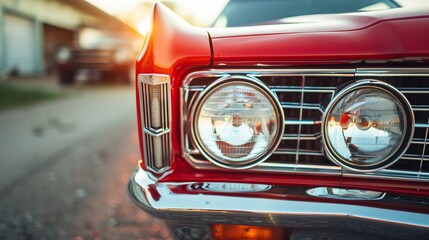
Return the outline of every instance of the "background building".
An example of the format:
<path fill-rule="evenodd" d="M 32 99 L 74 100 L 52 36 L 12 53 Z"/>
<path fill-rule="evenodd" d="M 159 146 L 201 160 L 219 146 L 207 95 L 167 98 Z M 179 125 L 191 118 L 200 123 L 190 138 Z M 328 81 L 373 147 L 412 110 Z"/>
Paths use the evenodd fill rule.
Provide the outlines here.
<path fill-rule="evenodd" d="M 91 28 L 99 30 L 107 34 L 129 38 L 130 40 L 138 37 L 138 33 L 133 29 L 116 18 L 104 12 L 83 0 L 0 0 L 0 75 L 7 75 L 30 76 L 50 73 L 55 70 L 55 55 L 57 50 L 62 47 L 78 47 L 79 43 L 79 34 L 82 29 L 87 28 Z"/>

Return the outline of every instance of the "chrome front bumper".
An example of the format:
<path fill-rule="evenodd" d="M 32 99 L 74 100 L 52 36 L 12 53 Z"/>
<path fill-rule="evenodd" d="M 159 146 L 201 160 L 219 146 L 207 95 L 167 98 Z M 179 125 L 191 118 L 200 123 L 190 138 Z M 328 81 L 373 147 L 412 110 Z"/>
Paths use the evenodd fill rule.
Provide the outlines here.
<path fill-rule="evenodd" d="M 137 168 L 132 175 L 128 188 L 129 197 L 141 208 L 147 212 L 167 222 L 176 239 L 210 239 L 210 225 L 215 224 L 233 224 L 282 227 L 289 229 L 291 239 L 429 239 L 429 200 L 424 198 L 407 198 L 384 194 L 383 197 L 372 200 L 348 200 L 308 196 L 306 187 L 296 186 L 276 186 L 255 184 L 233 183 L 213 183 L 195 182 L 165 183 L 155 182 L 146 171 Z"/>

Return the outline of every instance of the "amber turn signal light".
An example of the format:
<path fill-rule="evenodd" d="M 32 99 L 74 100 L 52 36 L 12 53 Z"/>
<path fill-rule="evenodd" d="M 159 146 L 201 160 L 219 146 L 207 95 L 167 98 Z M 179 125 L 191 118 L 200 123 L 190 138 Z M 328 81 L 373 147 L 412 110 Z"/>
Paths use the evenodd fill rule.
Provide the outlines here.
<path fill-rule="evenodd" d="M 217 240 L 239 240 L 243 239 L 250 240 L 276 240 L 281 239 L 279 240 L 287 239 L 287 235 L 285 229 L 276 227 L 265 227 L 242 225 L 234 225 L 214 224 L 211 229 L 212 235 L 212 239 Z"/>

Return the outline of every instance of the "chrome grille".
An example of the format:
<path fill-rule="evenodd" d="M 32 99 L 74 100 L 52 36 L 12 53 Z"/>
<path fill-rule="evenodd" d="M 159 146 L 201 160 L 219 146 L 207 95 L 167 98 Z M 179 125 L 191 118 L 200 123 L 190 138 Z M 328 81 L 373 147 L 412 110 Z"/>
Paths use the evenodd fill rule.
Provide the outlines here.
<path fill-rule="evenodd" d="M 401 91 L 411 104 L 415 119 L 415 131 L 410 146 L 400 160 L 388 168 L 380 172 L 367 175 L 372 176 L 375 174 L 385 177 L 396 177 L 416 179 L 429 180 L 429 142 L 428 138 L 429 124 L 429 69 L 393 69 L 377 70 L 363 69 L 356 74 L 358 78 L 372 78 L 381 80 L 389 83 Z"/>
<path fill-rule="evenodd" d="M 186 127 L 183 131 L 183 150 L 187 159 L 198 168 L 210 168 L 214 167 L 199 153 L 188 130 L 190 122 L 187 118 L 189 110 L 196 100 L 201 91 L 216 79 L 230 75 L 246 75 L 255 77 L 264 82 L 277 97 L 281 103 L 285 114 L 285 131 L 280 144 L 276 151 L 264 162 L 251 170 L 258 171 L 279 171 L 290 172 L 332 174 L 348 176 L 391 177 L 409 179 L 429 180 L 429 146 L 428 142 L 429 120 L 429 69 L 342 69 L 338 70 L 326 69 L 302 69 L 296 70 L 285 69 L 281 70 L 238 70 L 199 72 L 189 75 L 182 90 L 182 106 L 183 120 Z M 410 147 L 400 160 L 389 168 L 373 173 L 357 174 L 345 171 L 325 157 L 321 135 L 321 122 L 324 111 L 336 93 L 337 87 L 362 79 L 375 79 L 387 82 L 400 90 L 411 103 L 415 117 L 415 132 Z"/>

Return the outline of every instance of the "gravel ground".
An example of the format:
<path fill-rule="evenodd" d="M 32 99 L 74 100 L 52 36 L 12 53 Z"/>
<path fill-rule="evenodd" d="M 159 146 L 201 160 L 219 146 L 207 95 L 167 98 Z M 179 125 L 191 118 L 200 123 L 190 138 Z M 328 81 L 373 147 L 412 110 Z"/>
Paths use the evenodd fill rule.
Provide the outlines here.
<path fill-rule="evenodd" d="M 83 143 L 56 163 L 34 174 L 26 177 L 26 181 L 8 192 L 2 192 L 0 199 L 0 239 L 98 239 L 171 239 L 167 229 L 159 220 L 153 218 L 136 207 L 129 199 L 125 190 L 129 177 L 138 157 L 137 150 L 138 143 L 135 129 L 129 130 L 124 134 L 121 129 L 117 129 L 115 133 L 118 137 L 102 143 L 90 140 Z"/>
<path fill-rule="evenodd" d="M 22 161 L 28 163 L 19 165 L 22 174 L 11 182 L 5 181 L 6 187 L 0 188 L 0 240 L 17 239 L 29 240 L 34 239 L 72 239 L 76 240 L 87 239 L 171 239 L 169 232 L 162 222 L 151 217 L 134 205 L 128 197 L 126 191 L 126 186 L 131 173 L 139 159 L 137 133 L 134 115 L 115 121 L 99 131 L 77 138 L 70 142 L 70 146 L 45 158 L 33 158 L 38 164 L 31 164 L 31 161 Z M 48 144 L 39 145 L 35 144 L 39 151 L 44 151 Z M 0 159 L 0 163 L 7 167 L 6 162 L 14 159 Z M 130 95 L 134 92 L 130 89 Z"/>

